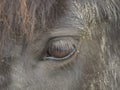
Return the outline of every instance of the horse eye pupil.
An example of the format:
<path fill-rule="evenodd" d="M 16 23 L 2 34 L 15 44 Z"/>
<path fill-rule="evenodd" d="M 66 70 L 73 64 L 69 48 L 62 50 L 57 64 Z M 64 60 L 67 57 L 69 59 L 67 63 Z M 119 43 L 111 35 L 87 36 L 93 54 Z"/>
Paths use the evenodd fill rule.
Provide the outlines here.
<path fill-rule="evenodd" d="M 59 41 L 55 41 L 51 43 L 48 47 L 48 48 L 47 52 L 49 56 L 57 58 L 62 58 L 69 55 L 75 48 L 73 44 L 73 43 L 68 40 L 57 40 Z"/>

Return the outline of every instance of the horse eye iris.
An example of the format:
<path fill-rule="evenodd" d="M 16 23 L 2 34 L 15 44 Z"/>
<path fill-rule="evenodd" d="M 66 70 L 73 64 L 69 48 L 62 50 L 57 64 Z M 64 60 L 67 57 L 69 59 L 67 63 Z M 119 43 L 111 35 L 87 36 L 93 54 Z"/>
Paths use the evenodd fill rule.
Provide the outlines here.
<path fill-rule="evenodd" d="M 56 58 L 63 58 L 70 55 L 75 49 L 73 42 L 72 42 L 69 40 L 56 40 L 58 41 L 54 41 L 49 44 L 47 51 L 48 56 Z"/>

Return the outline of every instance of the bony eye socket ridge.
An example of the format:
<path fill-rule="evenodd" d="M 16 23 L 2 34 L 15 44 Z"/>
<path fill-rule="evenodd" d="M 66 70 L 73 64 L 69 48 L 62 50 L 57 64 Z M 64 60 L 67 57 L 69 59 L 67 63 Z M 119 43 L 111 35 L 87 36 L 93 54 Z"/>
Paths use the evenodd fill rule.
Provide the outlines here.
<path fill-rule="evenodd" d="M 74 54 L 76 51 L 76 46 L 74 40 L 68 39 L 60 39 L 56 40 L 57 39 L 53 40 L 50 40 L 50 43 L 49 41 L 48 46 L 46 52 L 47 54 L 44 58 L 44 59 L 51 60 L 59 61 L 68 59 L 69 58 L 73 55 L 74 55 Z"/>

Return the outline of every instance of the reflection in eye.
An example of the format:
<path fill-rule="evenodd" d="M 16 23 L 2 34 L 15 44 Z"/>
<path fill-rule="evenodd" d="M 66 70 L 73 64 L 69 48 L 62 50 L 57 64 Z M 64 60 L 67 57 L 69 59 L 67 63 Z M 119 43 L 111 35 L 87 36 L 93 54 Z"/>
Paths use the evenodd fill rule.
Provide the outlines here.
<path fill-rule="evenodd" d="M 76 50 L 75 43 L 73 43 L 73 40 L 67 39 L 62 39 L 58 40 L 54 40 L 50 42 L 49 43 L 47 50 L 47 54 L 46 59 L 57 60 L 63 60 L 67 59 L 74 54 Z"/>

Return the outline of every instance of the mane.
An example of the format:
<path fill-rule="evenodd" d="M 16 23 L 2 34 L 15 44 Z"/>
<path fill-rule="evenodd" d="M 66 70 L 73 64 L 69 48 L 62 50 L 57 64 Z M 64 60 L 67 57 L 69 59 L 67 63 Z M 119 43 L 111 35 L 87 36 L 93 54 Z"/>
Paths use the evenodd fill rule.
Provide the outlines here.
<path fill-rule="evenodd" d="M 63 8 L 66 9 L 67 5 L 66 4 L 67 0 L 0 0 L 0 50 L 1 56 L 3 52 L 4 54 L 9 51 L 8 50 L 8 47 L 10 47 L 14 45 L 15 44 L 21 44 L 24 46 L 30 41 L 33 39 L 33 34 L 42 30 L 47 30 L 47 28 L 52 27 L 57 19 L 61 17 L 64 13 Z M 89 25 L 93 23 L 98 23 L 105 22 L 109 23 L 118 27 L 119 26 L 120 16 L 120 1 L 118 0 L 73 0 L 77 12 L 78 11 L 80 10 L 80 13 L 79 13 L 85 22 Z M 7 51 L 5 49 L 7 48 Z"/>
<path fill-rule="evenodd" d="M 61 15 L 62 11 L 61 10 L 60 5 L 64 5 L 65 0 L 0 0 L 0 54 L 1 54 L 0 56 L 5 55 L 6 57 L 6 53 L 7 53 L 11 50 L 7 49 L 16 44 L 21 45 L 21 43 L 23 47 L 29 42 L 32 40 L 33 36 L 34 33 L 38 31 L 39 33 L 41 30 L 45 30 L 49 27 L 53 25 L 50 24 L 53 24 L 56 18 L 60 15 Z M 5 50 L 6 48 L 7 50 L 7 51 Z"/>
<path fill-rule="evenodd" d="M 116 25 L 117 23 L 117 25 L 120 23 L 118 23 L 120 19 L 120 8 L 119 4 L 120 6 L 120 1 L 118 0 L 75 0 L 78 1 L 74 3 L 77 9 L 80 10 L 81 14 L 80 12 L 82 18 L 86 21 L 86 24 L 90 23 L 89 24 L 95 23 L 99 24 L 103 22 L 106 22 L 110 24 Z"/>

